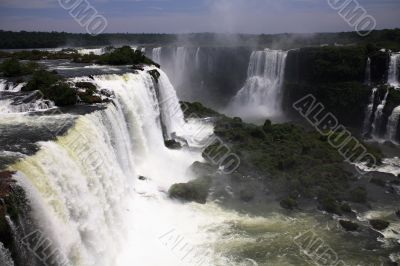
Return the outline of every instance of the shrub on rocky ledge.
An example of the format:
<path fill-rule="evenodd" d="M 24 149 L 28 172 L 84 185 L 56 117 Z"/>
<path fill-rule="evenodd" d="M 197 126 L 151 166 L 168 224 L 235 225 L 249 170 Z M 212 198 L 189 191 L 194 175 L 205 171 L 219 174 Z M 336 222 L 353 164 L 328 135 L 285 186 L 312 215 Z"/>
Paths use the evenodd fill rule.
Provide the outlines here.
<path fill-rule="evenodd" d="M 18 60 L 14 58 L 10 58 L 3 61 L 0 65 L 0 71 L 4 77 L 15 77 L 27 75 L 31 74 L 40 66 L 36 63 L 32 62 L 25 63 L 22 63 Z"/>
<path fill-rule="evenodd" d="M 64 79 L 55 72 L 51 72 L 44 70 L 35 71 L 27 85 L 22 88 L 22 91 L 40 91 L 45 99 L 52 100 L 58 106 L 65 106 L 72 105 L 76 104 L 77 100 L 77 91 L 68 84 L 64 82 Z"/>

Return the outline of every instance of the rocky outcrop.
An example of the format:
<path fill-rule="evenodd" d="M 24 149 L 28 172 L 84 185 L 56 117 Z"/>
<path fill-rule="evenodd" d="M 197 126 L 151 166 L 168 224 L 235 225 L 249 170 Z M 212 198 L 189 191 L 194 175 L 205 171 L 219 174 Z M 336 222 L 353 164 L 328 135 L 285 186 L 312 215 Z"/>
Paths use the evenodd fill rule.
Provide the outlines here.
<path fill-rule="evenodd" d="M 211 177 L 201 177 L 187 183 L 180 183 L 172 185 L 168 192 L 168 193 L 171 198 L 189 202 L 196 202 L 201 204 L 205 204 L 207 200 L 208 194 L 209 189 L 211 184 Z"/>
<path fill-rule="evenodd" d="M 378 219 L 373 219 L 369 221 L 370 225 L 375 229 L 379 231 L 383 231 L 384 230 L 388 227 L 389 227 L 390 223 L 386 221 Z"/>
<path fill-rule="evenodd" d="M 353 222 L 345 220 L 339 220 L 339 224 L 347 231 L 357 231 L 359 229 L 359 225 Z"/>

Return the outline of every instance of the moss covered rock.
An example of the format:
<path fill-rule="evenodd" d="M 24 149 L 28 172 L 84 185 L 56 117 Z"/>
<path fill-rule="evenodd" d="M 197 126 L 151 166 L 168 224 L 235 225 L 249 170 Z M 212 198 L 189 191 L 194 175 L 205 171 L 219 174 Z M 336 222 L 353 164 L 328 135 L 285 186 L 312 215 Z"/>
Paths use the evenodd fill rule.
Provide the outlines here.
<path fill-rule="evenodd" d="M 345 220 L 339 220 L 340 225 L 347 231 L 357 231 L 359 227 L 359 225 L 353 222 Z"/>
<path fill-rule="evenodd" d="M 291 197 L 287 197 L 287 198 L 281 200 L 280 202 L 280 206 L 285 209 L 292 210 L 296 209 L 298 206 L 298 204 L 296 200 Z"/>
<path fill-rule="evenodd" d="M 196 179 L 187 183 L 180 183 L 172 185 L 168 192 L 169 196 L 174 199 L 178 199 L 184 201 L 191 201 L 203 204 L 205 204 L 208 196 L 208 192 L 211 184 L 211 177 L 202 177 L 197 179 Z"/>
<path fill-rule="evenodd" d="M 389 228 L 390 223 L 386 221 L 378 219 L 371 219 L 373 220 L 369 220 L 370 225 L 375 229 L 379 231 L 385 230 L 388 226 Z"/>
<path fill-rule="evenodd" d="M 177 150 L 182 148 L 182 145 L 178 142 L 175 140 L 165 140 L 165 146 L 170 149 Z"/>

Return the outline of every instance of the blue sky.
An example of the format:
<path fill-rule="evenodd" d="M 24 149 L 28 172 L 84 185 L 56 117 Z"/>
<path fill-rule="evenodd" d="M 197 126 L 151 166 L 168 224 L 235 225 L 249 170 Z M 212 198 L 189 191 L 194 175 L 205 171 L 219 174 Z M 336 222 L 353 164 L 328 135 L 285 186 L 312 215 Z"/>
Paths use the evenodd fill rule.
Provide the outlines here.
<path fill-rule="evenodd" d="M 326 0 L 87 0 L 102 15 L 108 20 L 108 26 L 105 32 L 146 32 L 169 33 L 204 32 L 274 33 L 289 32 L 307 33 L 314 32 L 349 31 L 353 30 L 336 12 L 330 8 Z M 59 5 L 58 0 L 0 0 L 0 29 L 11 30 L 31 30 L 81 32 L 86 31 Z M 377 22 L 377 28 L 400 28 L 400 0 L 357 0 Z M 63 0 L 67 1 L 78 1 L 76 0 Z"/>

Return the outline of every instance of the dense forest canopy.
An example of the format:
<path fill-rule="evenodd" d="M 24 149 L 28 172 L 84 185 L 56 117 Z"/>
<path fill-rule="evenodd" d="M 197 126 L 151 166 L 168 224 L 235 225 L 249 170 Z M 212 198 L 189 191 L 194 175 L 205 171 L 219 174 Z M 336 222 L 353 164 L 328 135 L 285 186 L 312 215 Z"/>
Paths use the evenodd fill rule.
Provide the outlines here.
<path fill-rule="evenodd" d="M 163 45 L 174 45 L 215 46 L 244 46 L 265 47 L 285 49 L 289 49 L 299 47 L 329 44 L 344 44 L 342 45 L 373 43 L 378 46 L 394 50 L 400 50 L 400 29 L 388 29 L 386 30 L 377 30 L 365 37 L 361 37 L 355 32 L 327 33 L 303 34 L 287 34 L 289 33 L 271 35 L 265 34 L 258 35 L 244 34 L 225 34 L 203 33 L 182 34 L 178 35 L 174 34 L 130 34 L 126 33 L 104 34 L 94 36 L 87 34 L 80 34 L 61 32 L 30 32 L 22 31 L 18 32 L 4 31 L 0 30 L 0 49 L 52 48 L 63 47 L 74 47 L 120 45 L 134 44 L 150 46 Z"/>

